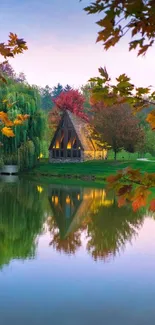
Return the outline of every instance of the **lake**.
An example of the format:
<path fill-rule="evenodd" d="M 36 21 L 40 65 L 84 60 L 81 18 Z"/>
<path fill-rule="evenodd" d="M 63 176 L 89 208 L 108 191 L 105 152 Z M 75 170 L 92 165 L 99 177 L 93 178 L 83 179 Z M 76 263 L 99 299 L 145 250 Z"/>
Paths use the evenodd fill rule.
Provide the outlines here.
<path fill-rule="evenodd" d="M 19 325 L 96 325 L 100 324 L 111 325 L 154 325 L 155 320 L 155 218 L 144 211 L 133 213 L 130 206 L 118 208 L 114 193 L 106 193 L 105 188 L 85 188 L 79 185 L 67 186 L 62 180 L 62 185 L 50 184 L 35 183 L 28 180 L 7 177 L 0 180 L 0 312 L 1 324 L 8 325 L 12 324 Z"/>

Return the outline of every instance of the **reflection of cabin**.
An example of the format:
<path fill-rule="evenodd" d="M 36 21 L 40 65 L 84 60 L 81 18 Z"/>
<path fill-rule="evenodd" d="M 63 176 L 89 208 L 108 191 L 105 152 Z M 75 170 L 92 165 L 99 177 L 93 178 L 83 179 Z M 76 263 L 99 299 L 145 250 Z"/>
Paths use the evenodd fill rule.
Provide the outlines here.
<path fill-rule="evenodd" d="M 51 185 L 49 187 L 49 200 L 55 220 L 59 229 L 61 239 L 63 239 L 73 232 L 77 230 L 81 225 L 81 223 L 93 213 L 96 214 L 100 206 L 108 206 L 114 202 L 106 199 L 106 194 L 104 189 L 94 189 L 74 187 Z"/>
<path fill-rule="evenodd" d="M 61 161 L 79 161 L 97 159 L 105 159 L 107 152 L 101 148 L 99 148 L 95 142 L 91 137 L 89 130 L 89 124 L 85 121 L 70 112 L 70 111 L 66 110 L 62 117 L 57 129 L 51 142 L 49 149 L 49 156 L 50 162 Z"/>

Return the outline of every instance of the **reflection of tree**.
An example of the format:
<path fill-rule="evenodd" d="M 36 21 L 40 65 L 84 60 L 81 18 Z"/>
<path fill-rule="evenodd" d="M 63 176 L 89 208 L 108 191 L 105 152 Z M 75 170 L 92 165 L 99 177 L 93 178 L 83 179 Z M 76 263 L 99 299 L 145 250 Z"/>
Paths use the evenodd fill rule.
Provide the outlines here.
<path fill-rule="evenodd" d="M 57 251 L 62 252 L 69 254 L 74 254 L 81 245 L 81 241 L 80 236 L 81 234 L 78 232 L 73 233 L 69 234 L 66 238 L 60 238 L 60 236 L 59 232 L 57 232 L 53 234 L 53 237 L 50 243 L 51 247 L 52 245 Z"/>
<path fill-rule="evenodd" d="M 11 260 L 16 258 L 23 259 L 30 258 L 34 256 L 35 252 L 37 236 L 42 230 L 44 211 L 44 200 L 41 196 L 37 189 L 37 186 L 30 183 L 26 181 L 19 181 L 21 182 L 10 184 L 3 184 L 3 190 L 0 194 L 0 268 L 4 264 L 8 264 Z M 47 195 L 46 198 L 46 205 L 47 203 Z"/>
<path fill-rule="evenodd" d="M 143 217 L 133 212 L 130 207 L 126 207 L 118 208 L 117 203 L 114 202 L 112 206 L 108 207 L 102 206 L 99 209 L 97 213 L 92 213 L 91 217 L 93 221 L 88 224 L 88 237 L 87 250 L 92 256 L 95 260 L 100 259 L 106 259 L 111 257 L 109 256 L 115 256 L 117 252 L 119 253 L 124 247 L 127 241 L 131 241 L 132 238 L 137 234 L 136 230 L 141 226 L 143 221 Z"/>
<path fill-rule="evenodd" d="M 60 252 L 63 252 L 67 254 L 74 254 L 81 245 L 81 241 L 80 234 L 79 232 L 74 232 L 66 236 L 62 237 L 56 223 L 55 219 L 51 217 L 50 216 L 47 220 L 47 222 L 48 228 L 51 234 L 52 239 L 49 245 L 53 247 L 55 249 Z"/>

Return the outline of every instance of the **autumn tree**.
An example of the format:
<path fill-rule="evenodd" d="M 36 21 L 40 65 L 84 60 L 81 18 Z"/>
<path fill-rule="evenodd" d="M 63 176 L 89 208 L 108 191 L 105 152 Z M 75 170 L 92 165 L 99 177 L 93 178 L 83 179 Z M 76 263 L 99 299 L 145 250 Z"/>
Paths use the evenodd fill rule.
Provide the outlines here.
<path fill-rule="evenodd" d="M 63 92 L 55 99 L 53 99 L 53 101 L 58 109 L 61 111 L 69 110 L 69 111 L 82 118 L 86 118 L 86 116 L 84 113 L 84 105 L 85 99 L 83 95 L 77 90 L 70 90 L 67 92 Z"/>
<path fill-rule="evenodd" d="M 101 136 L 101 140 L 106 142 L 110 145 L 114 152 L 115 161 L 117 154 L 122 148 L 129 152 L 134 152 L 138 142 L 142 142 L 144 138 L 143 132 L 142 131 L 138 124 L 138 121 L 136 117 L 134 117 L 129 106 L 124 104 L 109 107 L 108 109 L 101 103 L 95 105 L 95 114 L 93 123 L 95 128 Z"/>

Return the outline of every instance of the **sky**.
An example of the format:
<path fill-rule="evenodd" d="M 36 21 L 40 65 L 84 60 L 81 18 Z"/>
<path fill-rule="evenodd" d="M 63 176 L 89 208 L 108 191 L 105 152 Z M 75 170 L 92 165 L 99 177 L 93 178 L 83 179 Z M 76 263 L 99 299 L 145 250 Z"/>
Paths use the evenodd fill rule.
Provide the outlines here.
<path fill-rule="evenodd" d="M 106 52 L 103 48 L 102 43 L 96 43 L 97 33 L 99 28 L 95 23 L 98 19 L 98 15 L 88 15 L 82 9 L 91 2 L 88 0 L 82 0 L 82 3 L 77 0 L 0 0 L 0 42 L 6 41 L 10 32 L 15 32 L 20 38 L 24 38 L 27 42 L 28 50 L 14 59 L 10 59 L 10 63 L 17 73 L 24 72 L 30 84 L 35 84 L 42 87 L 46 85 L 53 87 L 59 82 L 64 86 L 68 84 L 76 88 L 87 83 L 88 79 L 99 75 L 98 68 L 105 65 L 113 81 L 122 73 L 126 73 L 137 86 L 147 86 L 151 85 L 155 87 L 155 66 L 154 61 L 155 47 L 150 50 L 144 58 L 137 58 L 136 51 L 128 52 L 128 45 L 129 38 L 128 34 L 118 45 Z"/>

